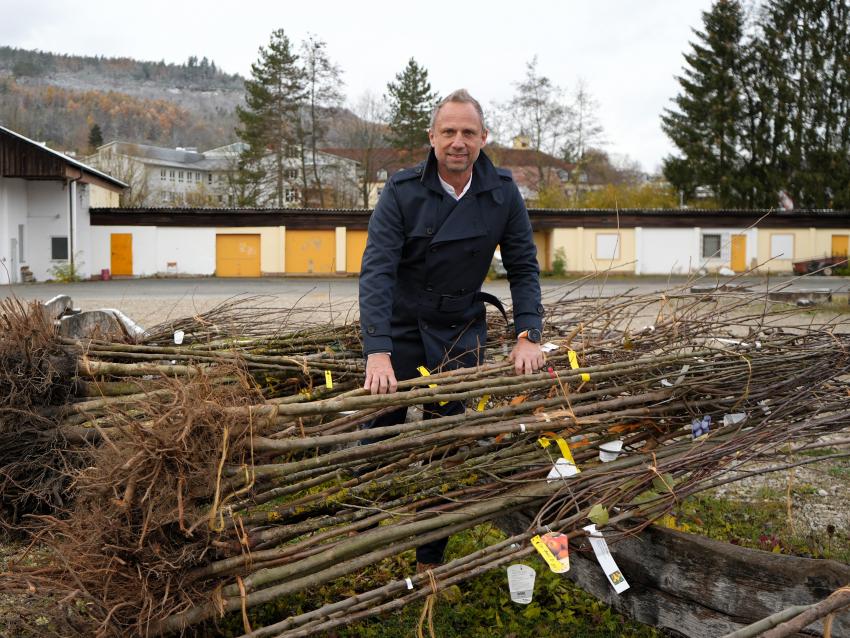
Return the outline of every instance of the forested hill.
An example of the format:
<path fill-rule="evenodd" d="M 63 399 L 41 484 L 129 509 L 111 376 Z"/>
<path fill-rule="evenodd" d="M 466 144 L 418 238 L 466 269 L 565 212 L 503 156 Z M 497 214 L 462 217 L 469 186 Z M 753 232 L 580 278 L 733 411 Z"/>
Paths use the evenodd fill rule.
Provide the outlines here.
<path fill-rule="evenodd" d="M 243 99 L 243 78 L 236 74 L 227 74 L 206 58 L 190 57 L 186 64 L 140 61 L 131 59 L 64 55 L 0 46 L 0 124 L 59 149 L 89 152 L 89 134 L 94 123 L 100 127 L 104 142 L 114 139 L 167 146 L 193 146 L 205 149 L 234 142 L 235 108 Z"/>

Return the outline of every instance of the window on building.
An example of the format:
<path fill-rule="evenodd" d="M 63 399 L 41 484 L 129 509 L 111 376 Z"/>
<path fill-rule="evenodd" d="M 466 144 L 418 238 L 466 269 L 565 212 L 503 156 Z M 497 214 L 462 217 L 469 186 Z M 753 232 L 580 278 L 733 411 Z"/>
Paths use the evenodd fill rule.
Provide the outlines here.
<path fill-rule="evenodd" d="M 165 181 L 167 177 L 167 173 L 166 169 L 161 169 L 160 172 L 160 177 L 161 181 Z"/>
<path fill-rule="evenodd" d="M 298 199 L 298 193 L 296 189 L 285 189 L 285 203 L 295 203 Z"/>
<path fill-rule="evenodd" d="M 183 182 L 184 180 L 184 171 L 179 171 L 178 174 L 178 182 Z"/>
<path fill-rule="evenodd" d="M 210 172 L 207 176 L 207 183 L 211 185 L 213 182 L 213 174 L 211 173 Z"/>
<path fill-rule="evenodd" d="M 794 259 L 794 234 L 771 234 L 770 257 L 778 259 Z"/>
<path fill-rule="evenodd" d="M 298 179 L 299 174 L 299 170 L 297 169 L 285 169 L 284 174 L 285 178 L 295 180 L 293 179 Z"/>
<path fill-rule="evenodd" d="M 299 156 L 299 150 L 297 146 L 288 146 L 286 149 L 286 156 L 289 158 L 298 158 Z"/>
<path fill-rule="evenodd" d="M 60 260 L 67 261 L 69 257 L 68 238 L 67 236 L 55 236 L 51 238 L 51 260 Z"/>
<path fill-rule="evenodd" d="M 619 258 L 619 235 L 615 233 L 598 233 L 596 236 L 596 258 L 599 259 L 611 260 Z"/>
<path fill-rule="evenodd" d="M 702 234 L 702 259 L 715 258 L 720 258 L 721 254 L 722 240 L 722 236 L 719 234 Z"/>
<path fill-rule="evenodd" d="M 170 170 L 169 173 L 169 178 L 171 182 L 175 181 L 175 172 L 174 170 Z"/>

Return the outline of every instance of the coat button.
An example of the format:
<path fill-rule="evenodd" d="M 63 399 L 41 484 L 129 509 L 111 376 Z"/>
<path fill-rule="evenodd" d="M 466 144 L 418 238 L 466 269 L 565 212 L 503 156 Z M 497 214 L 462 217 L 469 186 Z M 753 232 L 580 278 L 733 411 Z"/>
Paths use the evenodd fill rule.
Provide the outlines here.
<path fill-rule="evenodd" d="M 450 328 L 452 329 L 456 329 L 457 328 L 457 324 L 450 324 Z"/>
<path fill-rule="evenodd" d="M 427 330 L 428 328 L 428 324 L 425 322 L 422 323 L 422 328 Z"/>
<path fill-rule="evenodd" d="M 376 330 L 374 326 L 369 326 L 367 330 L 367 333 L 371 335 L 375 334 Z"/>
<path fill-rule="evenodd" d="M 543 315 L 544 313 L 544 308 L 542 304 L 537 306 L 537 310 L 538 314 Z"/>
<path fill-rule="evenodd" d="M 433 227 L 427 227 L 426 230 L 426 234 L 429 235 L 433 235 Z"/>
<path fill-rule="evenodd" d="M 433 292 L 433 286 L 431 285 L 427 285 L 425 289 L 428 292 Z"/>

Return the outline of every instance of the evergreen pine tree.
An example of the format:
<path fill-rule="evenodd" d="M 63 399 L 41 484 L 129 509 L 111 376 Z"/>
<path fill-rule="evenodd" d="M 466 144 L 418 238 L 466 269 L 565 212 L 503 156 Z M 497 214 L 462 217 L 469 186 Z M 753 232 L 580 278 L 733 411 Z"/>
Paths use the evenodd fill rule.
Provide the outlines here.
<path fill-rule="evenodd" d="M 695 31 L 698 41 L 692 44 L 692 51 L 684 55 L 686 63 L 683 76 L 677 78 L 682 90 L 674 100 L 676 109 L 666 109 L 662 117 L 662 128 L 681 153 L 681 157 L 667 157 L 664 162 L 664 175 L 675 187 L 691 196 L 698 186 L 709 186 L 718 204 L 725 206 L 741 206 L 747 198 L 736 178 L 740 163 L 738 148 L 741 124 L 741 78 L 743 58 L 742 43 L 744 21 L 743 12 L 739 0 L 717 0 L 709 11 L 703 13 L 704 31 Z"/>
<path fill-rule="evenodd" d="M 410 58 L 404 70 L 396 75 L 395 81 L 387 84 L 390 117 L 389 126 L 391 133 L 387 139 L 393 147 L 406 150 L 413 154 L 428 143 L 428 131 L 431 113 L 439 99 L 437 93 L 431 91 L 427 70 L 416 62 L 414 58 Z"/>
<path fill-rule="evenodd" d="M 786 190 L 798 207 L 845 207 L 850 205 L 850 57 L 846 54 L 850 43 L 850 2 L 843 0 L 767 0 L 759 24 L 759 31 L 752 45 L 751 66 L 757 70 L 746 86 L 745 95 L 752 94 L 747 112 L 749 122 L 759 124 L 748 131 L 748 143 L 753 149 L 754 187 L 758 192 L 758 203 L 764 206 L 775 206 L 778 189 Z"/>
<path fill-rule="evenodd" d="M 240 181 L 246 182 L 244 205 L 266 204 L 281 208 L 285 206 L 288 183 L 285 171 L 294 163 L 297 167 L 299 118 L 304 96 L 304 74 L 298 63 L 298 56 L 293 52 L 289 39 L 281 28 L 272 33 L 268 47 L 260 47 L 258 60 L 251 66 L 251 79 L 245 81 L 246 106 L 237 108 L 238 126 L 237 135 L 247 146 L 239 158 Z M 247 183 L 254 181 L 258 188 L 249 188 Z"/>
<path fill-rule="evenodd" d="M 90 128 L 88 140 L 89 147 L 93 151 L 95 150 L 103 144 L 103 137 L 101 129 L 97 123 L 94 123 Z"/>

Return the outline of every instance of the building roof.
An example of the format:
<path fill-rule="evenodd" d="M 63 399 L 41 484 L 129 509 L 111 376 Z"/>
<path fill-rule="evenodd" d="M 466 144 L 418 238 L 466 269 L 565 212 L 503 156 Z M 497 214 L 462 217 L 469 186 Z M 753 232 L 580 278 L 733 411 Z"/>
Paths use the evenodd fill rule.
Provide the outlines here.
<path fill-rule="evenodd" d="M 623 228 L 720 228 L 743 229 L 751 227 L 766 228 L 847 228 L 850 224 L 850 210 L 796 209 L 791 211 L 761 210 L 639 209 L 542 209 L 530 208 L 529 214 L 534 230 L 575 227 L 612 229 Z M 350 208 L 324 209 L 293 208 L 289 209 L 263 208 L 147 208 L 94 208 L 90 211 L 92 224 L 105 226 L 128 225 L 148 226 L 253 227 L 285 226 L 293 228 L 331 228 L 342 226 L 352 229 L 366 229 L 372 210 Z"/>
<path fill-rule="evenodd" d="M 119 193 L 127 188 L 127 184 L 62 153 L 49 148 L 45 144 L 37 142 L 0 125 L 0 176 L 33 180 L 78 180 L 83 183 L 94 184 Z"/>

